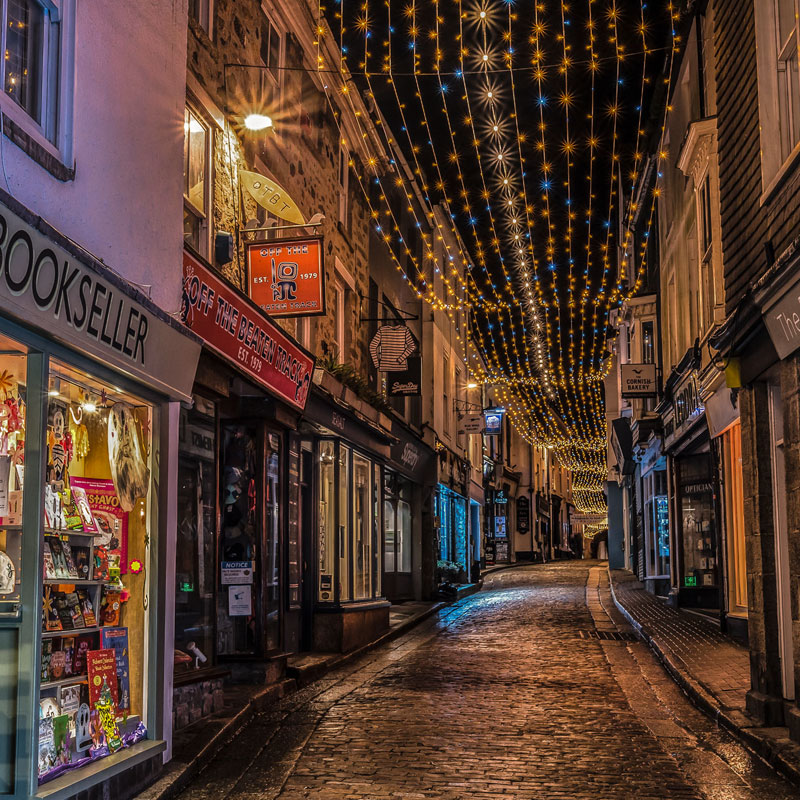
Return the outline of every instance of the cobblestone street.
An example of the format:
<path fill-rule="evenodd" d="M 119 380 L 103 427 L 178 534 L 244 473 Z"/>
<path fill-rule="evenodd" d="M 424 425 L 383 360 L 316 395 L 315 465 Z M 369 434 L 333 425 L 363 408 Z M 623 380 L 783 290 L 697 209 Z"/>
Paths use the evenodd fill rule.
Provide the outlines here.
<path fill-rule="evenodd" d="M 252 800 L 313 798 L 320 800 L 407 798 L 526 798 L 546 800 L 678 799 L 777 800 L 800 797 L 799 793 L 689 704 L 644 644 L 635 640 L 610 599 L 606 567 L 595 562 L 564 562 L 553 565 L 526 567 L 490 574 L 482 592 L 447 608 L 403 636 L 292 695 L 268 713 L 261 714 L 235 736 L 180 795 L 181 800 Z"/>

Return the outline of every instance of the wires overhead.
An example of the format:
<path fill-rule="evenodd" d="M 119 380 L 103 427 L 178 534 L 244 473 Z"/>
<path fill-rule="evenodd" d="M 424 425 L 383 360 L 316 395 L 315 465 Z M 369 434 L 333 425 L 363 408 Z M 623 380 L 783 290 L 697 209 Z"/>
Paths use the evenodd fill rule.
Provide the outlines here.
<path fill-rule="evenodd" d="M 607 444 L 603 381 L 610 365 L 606 349 L 610 311 L 639 289 L 647 251 L 646 240 L 654 218 L 659 170 L 655 170 L 652 186 L 636 191 L 646 172 L 644 151 L 656 141 L 659 160 L 667 155 L 662 142 L 667 102 L 661 115 L 647 114 L 657 81 L 663 80 L 669 97 L 678 12 L 671 3 L 640 0 L 536 0 L 528 5 L 512 0 L 361 0 L 347 5 L 341 0 L 330 8 L 320 7 L 319 37 L 332 36 L 339 49 L 339 76 L 325 77 L 344 101 L 355 88 L 369 101 L 370 117 L 359 124 L 376 127 L 396 167 L 393 188 L 404 190 L 421 235 L 416 253 L 408 246 L 387 197 L 386 174 L 369 154 L 354 166 L 367 193 L 372 185 L 371 214 L 399 269 L 417 295 L 455 320 L 462 309 L 470 309 L 471 336 L 479 348 L 466 358 L 472 379 L 495 385 L 515 427 L 526 440 L 549 447 L 572 474 L 574 503 L 581 512 L 604 513 Z M 644 244 L 634 252 L 633 217 L 645 219 Z M 320 55 L 319 70 L 332 69 Z"/>

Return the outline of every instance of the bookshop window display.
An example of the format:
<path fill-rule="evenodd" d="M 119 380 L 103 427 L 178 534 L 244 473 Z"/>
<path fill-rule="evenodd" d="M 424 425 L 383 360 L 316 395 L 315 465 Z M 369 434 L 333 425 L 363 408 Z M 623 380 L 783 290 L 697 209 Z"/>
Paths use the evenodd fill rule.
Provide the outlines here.
<path fill-rule="evenodd" d="M 147 566 L 155 514 L 152 439 L 157 409 L 140 399 L 54 360 L 50 369 L 47 415 L 42 556 L 43 573 L 38 774 L 41 783 L 122 749 L 147 737 L 144 720 L 149 604 Z M 10 514 L 5 520 L 14 520 L 14 495 L 25 476 L 17 448 L 11 456 Z"/>

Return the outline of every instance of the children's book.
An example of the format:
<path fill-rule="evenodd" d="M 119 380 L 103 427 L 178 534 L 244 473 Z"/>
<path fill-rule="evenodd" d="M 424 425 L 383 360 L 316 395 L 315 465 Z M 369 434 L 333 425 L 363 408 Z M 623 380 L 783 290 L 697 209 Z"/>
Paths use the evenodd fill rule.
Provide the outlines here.
<path fill-rule="evenodd" d="M 118 691 L 117 709 L 121 711 L 130 711 L 130 703 L 129 657 L 128 648 L 128 629 L 124 627 L 116 628 L 102 628 L 102 647 L 115 650 L 116 657 L 116 671 Z"/>

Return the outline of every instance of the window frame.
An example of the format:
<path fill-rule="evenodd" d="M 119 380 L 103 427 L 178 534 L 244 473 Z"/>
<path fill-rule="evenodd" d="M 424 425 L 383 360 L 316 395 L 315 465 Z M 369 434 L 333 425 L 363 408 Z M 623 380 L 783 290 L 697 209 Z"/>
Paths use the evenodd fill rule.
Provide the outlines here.
<path fill-rule="evenodd" d="M 346 231 L 350 231 L 350 203 L 349 199 L 350 167 L 351 156 L 345 145 L 341 143 L 339 149 L 338 176 L 339 189 L 338 208 L 338 217 L 339 223 Z"/>
<path fill-rule="evenodd" d="M 261 45 L 259 49 L 259 59 L 264 67 L 262 75 L 268 79 L 275 91 L 276 104 L 280 105 L 282 101 L 283 71 L 286 49 L 286 31 L 283 26 L 276 24 L 276 15 L 268 6 L 266 2 L 262 2 L 261 7 L 264 17 L 261 28 Z M 278 38 L 278 52 L 277 65 L 271 64 L 272 60 L 272 36 L 274 32 Z M 267 37 L 268 49 L 267 62 L 262 58 L 265 31 L 269 33 Z"/>
<path fill-rule="evenodd" d="M 212 198 L 213 168 L 213 145 L 214 129 L 207 115 L 203 113 L 200 105 L 187 96 L 185 110 L 184 137 L 190 132 L 190 124 L 187 120 L 186 114 L 192 115 L 205 130 L 206 140 L 204 151 L 205 164 L 204 175 L 204 190 L 203 205 L 205 209 L 201 212 L 190 200 L 186 192 L 186 180 L 188 165 L 188 161 L 184 161 L 184 170 L 183 203 L 184 211 L 190 214 L 199 221 L 199 246 L 195 248 L 204 257 L 208 258 L 210 251 L 210 243 L 212 223 L 212 209 L 211 202 Z M 187 241 L 184 233 L 184 243 Z"/>
<path fill-rule="evenodd" d="M 196 0 L 198 11 L 197 15 L 193 15 L 191 10 L 192 0 L 189 0 L 189 18 L 194 19 L 198 26 L 205 32 L 209 39 L 213 41 L 214 37 L 214 32 L 215 0 Z"/>
<path fill-rule="evenodd" d="M 782 120 L 785 103 L 782 95 L 779 62 L 782 56 L 791 51 L 791 37 L 795 37 L 795 52 L 799 52 L 800 32 L 798 0 L 794 0 L 795 12 L 794 32 L 788 38 L 782 47 L 779 42 L 778 0 L 767 2 L 754 2 L 757 60 L 758 98 L 762 187 L 761 206 L 765 203 L 782 184 L 788 175 L 800 161 L 800 123 L 794 137 L 795 141 L 785 148 L 783 139 L 785 124 Z M 797 104 L 797 114 L 800 114 L 800 88 L 795 97 Z M 775 136 L 776 129 L 780 135 Z"/>
<path fill-rule="evenodd" d="M 19 126 L 32 142 L 69 169 L 73 160 L 73 119 L 75 56 L 75 28 L 76 0 L 32 0 L 40 5 L 47 21 L 43 37 L 41 62 L 42 68 L 39 108 L 41 121 L 37 121 L 28 111 L 5 92 L 5 67 L 1 74 L 3 90 L 0 94 L 0 111 L 3 117 L 15 125 Z M 2 18 L 2 30 L 0 34 L 0 47 L 6 51 L 6 23 L 9 0 L 0 0 L 0 14 Z M 2 120 L 2 129 L 5 134 L 5 119 Z M 54 35 L 58 37 L 57 42 L 53 44 Z M 29 156 L 36 157 L 26 149 Z"/>

